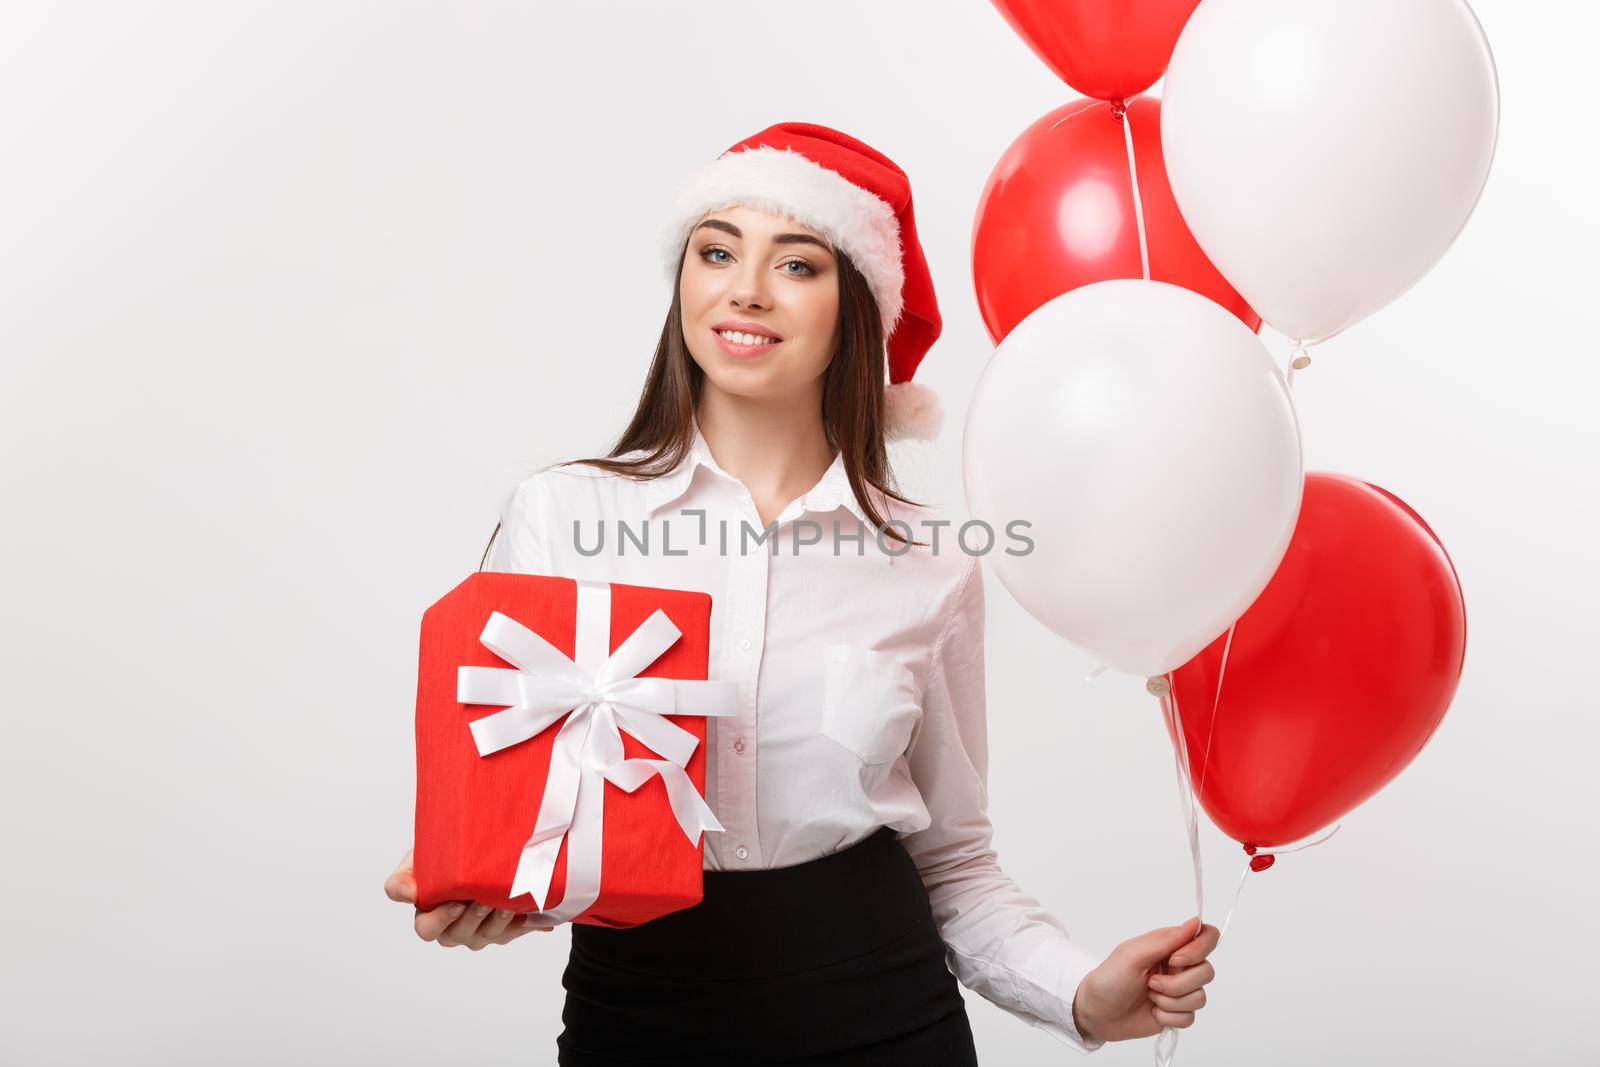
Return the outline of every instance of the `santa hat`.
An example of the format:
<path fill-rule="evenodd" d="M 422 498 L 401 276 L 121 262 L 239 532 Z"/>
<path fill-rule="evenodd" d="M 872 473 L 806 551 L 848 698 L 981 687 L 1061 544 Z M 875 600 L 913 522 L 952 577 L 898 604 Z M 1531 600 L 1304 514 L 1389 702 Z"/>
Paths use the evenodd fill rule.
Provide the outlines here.
<path fill-rule="evenodd" d="M 887 341 L 886 437 L 932 440 L 938 433 L 944 416 L 935 392 L 911 380 L 925 353 L 941 333 L 942 323 L 929 270 L 916 233 L 910 184 L 906 174 L 890 159 L 853 137 L 821 125 L 790 122 L 774 125 L 734 145 L 691 177 L 676 199 L 664 243 L 667 272 L 674 281 L 684 247 L 695 224 L 707 214 L 736 204 L 785 215 L 825 235 L 865 276 L 876 301 Z"/>

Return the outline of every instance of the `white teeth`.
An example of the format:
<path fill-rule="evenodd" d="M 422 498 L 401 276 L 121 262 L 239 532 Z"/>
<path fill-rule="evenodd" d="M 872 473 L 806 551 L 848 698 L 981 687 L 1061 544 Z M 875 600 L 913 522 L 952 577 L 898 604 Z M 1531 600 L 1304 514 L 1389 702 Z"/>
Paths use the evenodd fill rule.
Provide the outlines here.
<path fill-rule="evenodd" d="M 719 335 L 736 343 L 747 345 L 755 345 L 772 343 L 777 339 L 770 337 L 762 336 L 734 331 L 717 331 Z"/>

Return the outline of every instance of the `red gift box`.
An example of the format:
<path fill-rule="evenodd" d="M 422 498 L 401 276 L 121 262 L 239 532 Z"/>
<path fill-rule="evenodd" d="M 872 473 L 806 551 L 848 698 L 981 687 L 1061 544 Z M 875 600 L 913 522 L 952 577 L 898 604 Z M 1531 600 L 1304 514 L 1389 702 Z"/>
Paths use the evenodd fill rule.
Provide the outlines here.
<path fill-rule="evenodd" d="M 428 910 L 448 900 L 472 900 L 521 913 L 538 911 L 555 919 L 624 928 L 693 905 L 702 898 L 701 831 L 722 829 L 704 803 L 706 715 L 732 715 L 738 698 L 735 683 L 707 681 L 711 597 L 705 593 L 523 574 L 477 571 L 424 613 L 421 630 L 416 724 L 417 786 L 414 867 L 420 909 Z"/>

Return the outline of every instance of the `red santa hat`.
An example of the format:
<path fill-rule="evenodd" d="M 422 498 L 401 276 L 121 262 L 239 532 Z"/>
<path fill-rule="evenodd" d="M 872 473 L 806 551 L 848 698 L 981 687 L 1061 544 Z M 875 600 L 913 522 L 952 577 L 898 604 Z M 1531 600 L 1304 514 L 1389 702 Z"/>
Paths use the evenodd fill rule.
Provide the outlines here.
<path fill-rule="evenodd" d="M 684 247 L 695 224 L 707 214 L 737 204 L 790 217 L 827 237 L 863 273 L 875 297 L 887 342 L 886 437 L 930 440 L 938 434 L 944 416 L 935 392 L 911 380 L 926 351 L 940 335 L 942 323 L 929 270 L 916 233 L 911 190 L 907 176 L 891 159 L 851 136 L 818 124 L 788 122 L 774 125 L 736 144 L 691 177 L 676 198 L 664 244 L 667 272 L 674 282 Z"/>

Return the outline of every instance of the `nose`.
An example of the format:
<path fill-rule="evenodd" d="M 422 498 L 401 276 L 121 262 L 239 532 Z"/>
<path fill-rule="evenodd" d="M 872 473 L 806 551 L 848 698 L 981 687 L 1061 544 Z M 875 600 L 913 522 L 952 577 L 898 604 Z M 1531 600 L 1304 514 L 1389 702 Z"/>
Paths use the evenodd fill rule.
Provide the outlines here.
<path fill-rule="evenodd" d="M 751 257 L 750 261 L 741 265 L 739 274 L 734 280 L 731 293 L 732 303 L 738 307 L 752 309 L 764 309 L 770 307 L 770 294 L 767 287 L 768 280 L 765 266 L 758 257 Z"/>

